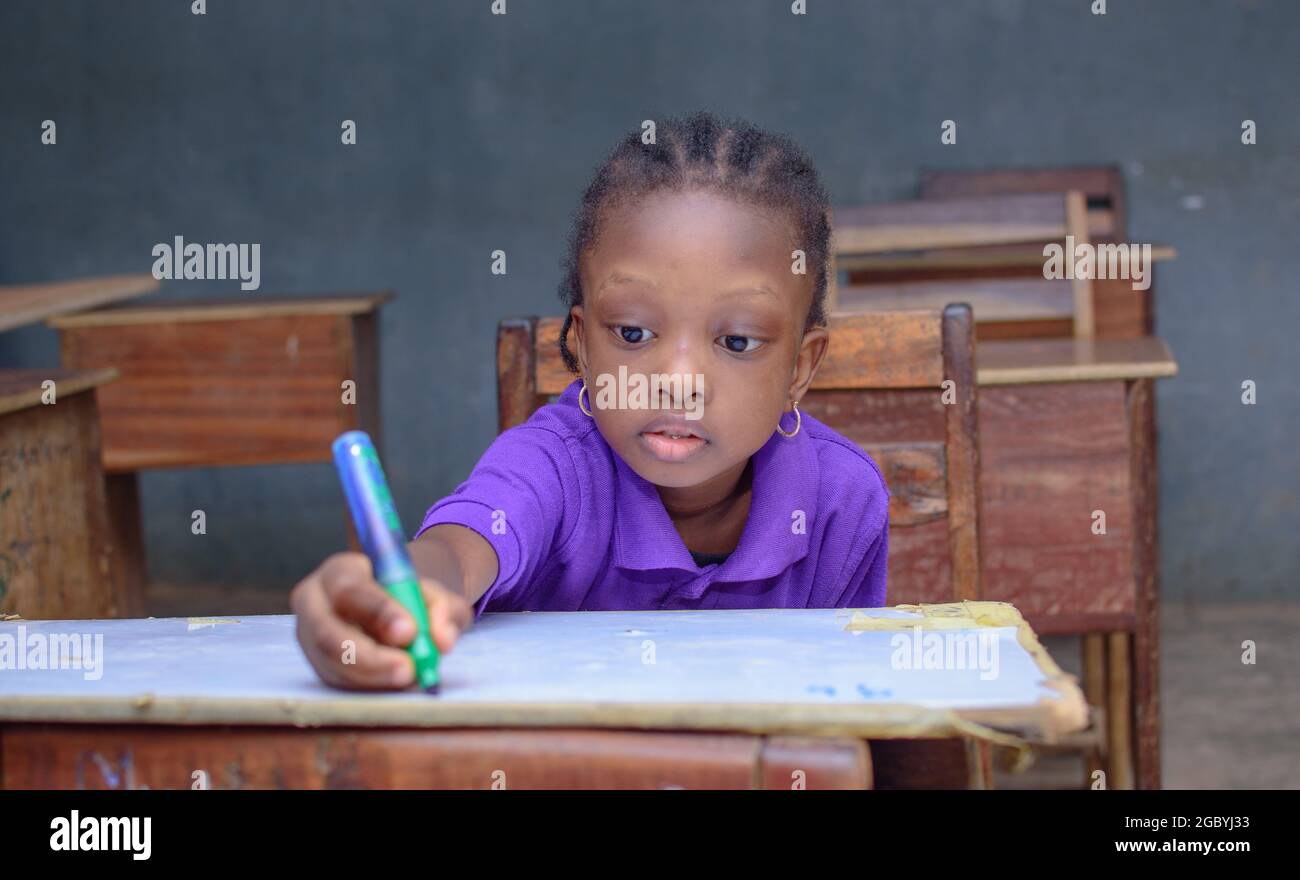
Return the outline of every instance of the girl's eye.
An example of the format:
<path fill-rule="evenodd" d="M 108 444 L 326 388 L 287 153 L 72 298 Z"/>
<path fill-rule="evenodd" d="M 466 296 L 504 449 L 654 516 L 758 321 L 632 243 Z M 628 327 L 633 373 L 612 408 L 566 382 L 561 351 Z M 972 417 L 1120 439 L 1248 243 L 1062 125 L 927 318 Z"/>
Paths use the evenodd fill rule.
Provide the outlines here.
<path fill-rule="evenodd" d="M 760 341 L 749 337 L 734 335 L 728 335 L 721 338 L 725 347 L 730 351 L 734 353 L 745 353 L 751 351 L 761 344 Z"/>
<path fill-rule="evenodd" d="M 617 325 L 613 328 L 623 341 L 629 344 L 636 344 L 647 341 L 653 334 L 648 330 L 644 328 L 622 325 Z"/>

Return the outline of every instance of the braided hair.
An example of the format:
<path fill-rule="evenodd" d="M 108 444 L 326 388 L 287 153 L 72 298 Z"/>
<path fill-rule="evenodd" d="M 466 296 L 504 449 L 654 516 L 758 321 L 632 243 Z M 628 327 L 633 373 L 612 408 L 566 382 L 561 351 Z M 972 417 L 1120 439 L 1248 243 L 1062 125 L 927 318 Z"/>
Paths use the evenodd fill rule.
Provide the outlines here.
<path fill-rule="evenodd" d="M 813 299 L 804 328 L 824 326 L 830 242 L 829 202 L 815 169 L 800 147 L 786 136 L 764 130 L 740 120 L 721 120 L 707 112 L 697 112 L 685 118 L 671 118 L 656 125 L 656 143 L 644 144 L 639 130 L 629 133 L 615 146 L 588 186 L 575 213 L 567 255 L 560 265 L 564 273 L 558 292 L 566 313 L 558 344 L 567 369 L 577 374 L 580 367 L 566 340 L 572 323 L 571 307 L 584 303 L 579 274 L 579 257 L 596 244 L 599 220 L 607 209 L 659 190 L 709 189 L 753 205 L 782 211 L 794 222 L 809 270 L 814 273 Z"/>

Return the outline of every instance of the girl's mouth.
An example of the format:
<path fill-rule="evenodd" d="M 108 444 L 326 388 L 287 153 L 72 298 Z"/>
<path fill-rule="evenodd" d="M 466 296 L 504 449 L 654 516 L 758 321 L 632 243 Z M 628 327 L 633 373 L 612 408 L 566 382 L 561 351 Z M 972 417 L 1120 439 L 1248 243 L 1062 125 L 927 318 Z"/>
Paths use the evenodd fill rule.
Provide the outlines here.
<path fill-rule="evenodd" d="M 656 458 L 662 461 L 679 462 L 691 457 L 707 446 L 708 441 L 696 436 L 679 432 L 671 429 L 666 429 L 661 431 L 651 432 L 642 432 L 638 436 L 645 448 Z"/>

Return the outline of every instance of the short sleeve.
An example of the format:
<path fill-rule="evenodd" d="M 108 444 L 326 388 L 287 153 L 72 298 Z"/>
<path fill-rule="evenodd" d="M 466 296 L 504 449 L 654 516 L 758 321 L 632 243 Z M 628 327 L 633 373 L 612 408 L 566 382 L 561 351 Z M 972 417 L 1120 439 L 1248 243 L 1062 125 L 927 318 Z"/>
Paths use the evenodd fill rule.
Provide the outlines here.
<path fill-rule="evenodd" d="M 842 445 L 852 451 L 851 459 L 834 469 L 837 479 L 828 488 L 836 515 L 827 538 L 832 546 L 849 548 L 843 559 L 828 596 L 819 603 L 819 607 L 858 608 L 884 607 L 887 602 L 887 576 L 889 541 L 889 510 L 892 493 L 878 465 L 867 453 L 845 440 Z"/>
<path fill-rule="evenodd" d="M 512 608 L 534 584 L 544 564 L 572 530 L 581 498 L 573 458 L 562 435 L 546 428 L 524 425 L 509 429 L 498 436 L 476 464 L 468 478 L 449 495 L 435 503 L 426 514 L 415 537 L 437 524 L 456 524 L 476 531 L 494 548 L 498 562 L 498 575 L 474 607 L 477 615 L 491 607 Z"/>
<path fill-rule="evenodd" d="M 879 530 L 848 577 L 841 599 L 835 603 L 836 607 L 849 608 L 873 608 L 884 607 L 887 603 L 887 569 L 889 538 L 889 523 L 886 515 Z"/>

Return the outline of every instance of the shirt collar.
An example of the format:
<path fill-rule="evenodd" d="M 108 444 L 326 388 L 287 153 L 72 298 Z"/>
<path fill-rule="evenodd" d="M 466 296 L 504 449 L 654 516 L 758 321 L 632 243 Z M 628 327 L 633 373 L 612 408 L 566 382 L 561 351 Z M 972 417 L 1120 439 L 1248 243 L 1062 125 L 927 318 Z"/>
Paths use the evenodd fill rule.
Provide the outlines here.
<path fill-rule="evenodd" d="M 768 441 L 754 454 L 752 494 L 748 519 L 735 551 L 714 573 L 714 581 L 754 581 L 777 576 L 808 554 L 810 530 L 817 506 L 820 469 L 806 429 L 789 439 L 774 431 Z M 675 569 L 698 575 L 700 571 L 674 526 L 654 485 L 639 475 L 611 448 L 616 468 L 613 564 L 621 568 L 637 570 Z M 576 406 L 582 380 L 576 380 L 561 394 L 561 401 Z"/>

